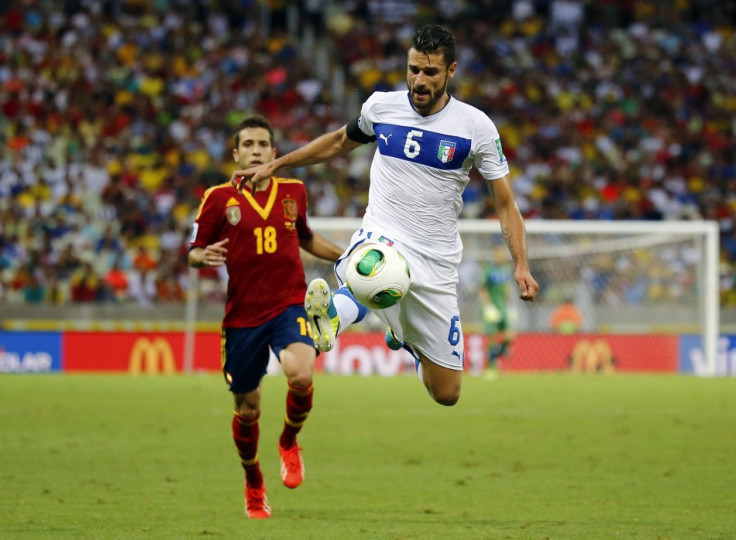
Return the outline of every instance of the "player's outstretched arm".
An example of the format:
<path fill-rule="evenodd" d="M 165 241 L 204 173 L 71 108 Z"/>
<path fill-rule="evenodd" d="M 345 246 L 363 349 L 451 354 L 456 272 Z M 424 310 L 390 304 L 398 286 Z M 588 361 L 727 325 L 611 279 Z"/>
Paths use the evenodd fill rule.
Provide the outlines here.
<path fill-rule="evenodd" d="M 345 125 L 338 130 L 322 135 L 303 146 L 270 162 L 244 170 L 235 170 L 231 177 L 231 182 L 241 190 L 247 185 L 254 186 L 259 182 L 269 178 L 280 169 L 288 169 L 316 164 L 327 160 L 335 156 L 347 154 L 362 144 L 348 138 Z"/>
<path fill-rule="evenodd" d="M 341 256 L 344 250 L 321 235 L 315 232 L 314 231 L 312 238 L 306 239 L 300 239 L 300 246 L 305 250 L 314 256 L 323 259 L 334 262 Z"/>
<path fill-rule="evenodd" d="M 489 182 L 495 202 L 501 225 L 502 232 L 514 264 L 514 278 L 520 288 L 520 298 L 525 301 L 533 301 L 539 290 L 539 286 L 531 274 L 529 266 L 526 237 L 522 216 L 516 203 L 509 175 Z"/>

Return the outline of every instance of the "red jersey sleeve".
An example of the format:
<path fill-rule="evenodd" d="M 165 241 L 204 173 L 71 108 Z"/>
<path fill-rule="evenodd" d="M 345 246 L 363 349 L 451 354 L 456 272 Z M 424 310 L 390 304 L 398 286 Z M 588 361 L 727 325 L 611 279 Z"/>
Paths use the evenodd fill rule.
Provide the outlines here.
<path fill-rule="evenodd" d="M 313 232 L 308 222 L 307 213 L 308 199 L 306 189 L 302 183 L 301 185 L 301 196 L 297 203 L 299 208 L 298 217 L 296 223 L 297 232 L 300 239 L 307 239 L 312 238 Z"/>
<path fill-rule="evenodd" d="M 222 220 L 221 213 L 222 203 L 221 201 L 223 190 L 227 190 L 229 184 L 222 184 L 208 189 L 204 194 L 195 218 L 190 239 L 190 248 L 195 247 L 204 247 L 217 241 L 220 239 Z"/>

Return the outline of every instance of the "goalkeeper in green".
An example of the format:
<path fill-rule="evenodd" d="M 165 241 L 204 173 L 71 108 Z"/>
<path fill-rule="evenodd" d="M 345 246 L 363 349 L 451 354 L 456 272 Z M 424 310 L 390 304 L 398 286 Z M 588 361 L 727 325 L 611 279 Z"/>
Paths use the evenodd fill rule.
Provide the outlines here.
<path fill-rule="evenodd" d="M 488 354 L 488 369 L 492 372 L 495 368 L 500 357 L 506 357 L 510 355 L 510 347 L 513 336 L 513 329 L 511 311 L 508 304 L 510 295 L 509 285 L 512 281 L 513 275 L 513 270 L 502 249 L 495 249 L 494 254 L 494 261 L 484 268 L 480 292 L 481 304 L 481 317 L 484 333 L 489 337 Z"/>

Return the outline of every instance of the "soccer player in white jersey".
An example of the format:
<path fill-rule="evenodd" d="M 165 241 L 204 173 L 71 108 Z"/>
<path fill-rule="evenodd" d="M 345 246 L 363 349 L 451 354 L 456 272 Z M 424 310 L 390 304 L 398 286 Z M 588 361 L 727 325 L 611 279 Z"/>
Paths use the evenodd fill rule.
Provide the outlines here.
<path fill-rule="evenodd" d="M 252 189 L 255 184 L 271 177 L 279 169 L 312 165 L 349 152 L 363 144 L 378 144 L 370 172 L 369 200 L 360 231 L 355 232 L 347 250 L 334 266 L 340 288 L 333 295 L 324 279 L 316 279 L 309 285 L 305 303 L 317 349 L 324 351 L 332 349 L 337 333 L 365 316 L 366 308 L 357 303 L 344 285 L 346 264 L 357 246 L 372 242 L 386 242 L 397 248 L 407 261 L 413 278 L 408 294 L 395 306 L 374 312 L 388 326 L 387 343 L 392 348 L 404 347 L 414 355 L 417 371 L 431 397 L 442 405 L 454 405 L 460 397 L 464 356 L 464 342 L 457 299 L 458 269 L 463 249 L 457 221 L 462 207 L 461 195 L 469 180 L 469 170 L 474 166 L 487 181 L 495 202 L 503 234 L 513 262 L 513 274 L 523 300 L 532 302 L 540 288 L 530 272 L 523 219 L 516 203 L 498 131 L 487 114 L 450 96 L 446 88 L 456 72 L 454 36 L 442 26 L 428 25 L 416 30 L 408 50 L 407 73 L 408 91 L 376 92 L 364 102 L 359 117 L 337 130 L 321 136 L 302 147 L 268 163 L 233 173 L 232 182 Z"/>

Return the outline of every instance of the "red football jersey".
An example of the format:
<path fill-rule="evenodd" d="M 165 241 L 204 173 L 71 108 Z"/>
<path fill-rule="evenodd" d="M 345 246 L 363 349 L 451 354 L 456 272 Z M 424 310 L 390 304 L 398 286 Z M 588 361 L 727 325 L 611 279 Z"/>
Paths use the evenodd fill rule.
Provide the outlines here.
<path fill-rule="evenodd" d="M 260 325 L 293 304 L 303 304 L 306 288 L 305 276 L 300 253 L 299 238 L 312 238 L 312 232 L 307 220 L 307 196 L 303 181 L 272 177 L 268 189 L 251 194 L 247 189 L 240 192 L 228 182 L 211 188 L 205 192 L 196 217 L 189 247 L 203 247 L 228 237 L 226 261 L 229 278 L 223 327 L 252 327 Z"/>

